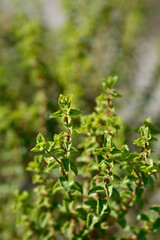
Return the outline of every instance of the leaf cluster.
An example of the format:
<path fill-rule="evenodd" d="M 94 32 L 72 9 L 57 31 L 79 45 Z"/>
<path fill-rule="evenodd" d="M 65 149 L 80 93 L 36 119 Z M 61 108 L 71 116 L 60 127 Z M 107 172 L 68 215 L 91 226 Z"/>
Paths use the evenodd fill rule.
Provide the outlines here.
<path fill-rule="evenodd" d="M 140 136 L 134 143 L 139 149 L 137 152 L 132 152 L 126 144 L 118 144 L 119 133 L 123 127 L 123 122 L 116 114 L 113 99 L 121 95 L 113 88 L 118 78 L 111 76 L 103 82 L 104 93 L 97 97 L 95 111 L 89 115 L 81 117 L 81 125 L 79 129 L 75 130 L 72 123 L 72 117 L 81 113 L 80 109 L 72 109 L 71 105 L 72 95 L 66 96 L 60 95 L 58 102 L 60 109 L 56 113 L 51 114 L 50 118 L 61 118 L 66 131 L 54 135 L 52 141 L 46 141 L 44 137 L 40 132 L 36 139 L 36 144 L 32 151 L 41 154 L 35 156 L 34 160 L 30 162 L 27 169 L 33 172 L 33 178 L 35 197 L 33 202 L 29 200 L 27 192 L 17 192 L 15 208 L 18 214 L 18 223 L 22 225 L 26 229 L 24 239 L 41 239 L 45 240 L 58 239 L 63 235 L 66 239 L 83 239 L 87 240 L 92 239 L 104 239 L 111 227 L 115 227 L 115 232 L 112 236 L 112 239 L 139 239 L 147 239 L 148 234 L 160 230 L 160 206 L 150 206 L 147 212 L 143 212 L 143 204 L 145 193 L 149 186 L 154 187 L 155 178 L 157 178 L 160 170 L 160 163 L 152 160 L 152 142 L 158 140 L 151 133 L 149 126 L 149 120 L 145 121 L 144 125 L 139 128 Z M 137 225 L 128 225 L 127 218 L 130 208 L 138 208 L 137 219 L 141 224 Z M 79 143 L 77 147 L 73 147 L 72 142 L 73 135 L 79 135 Z M 123 231 L 125 237 L 119 238 L 117 225 L 119 225 Z"/>

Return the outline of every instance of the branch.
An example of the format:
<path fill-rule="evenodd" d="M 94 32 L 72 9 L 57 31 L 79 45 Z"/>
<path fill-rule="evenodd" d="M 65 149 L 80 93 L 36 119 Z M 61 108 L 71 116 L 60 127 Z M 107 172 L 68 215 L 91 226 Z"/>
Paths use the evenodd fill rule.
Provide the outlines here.
<path fill-rule="evenodd" d="M 70 140 L 70 133 L 68 129 L 67 130 L 67 142 L 71 141 Z M 65 117 L 66 125 L 68 125 L 68 115 L 69 114 L 65 113 Z"/>
<path fill-rule="evenodd" d="M 133 168 L 133 170 L 136 174 L 139 179 L 139 181 L 137 187 L 139 188 L 140 187 L 142 182 L 142 178 L 140 174 L 139 174 L 135 168 Z M 132 165 L 128 162 L 127 162 L 130 167 Z"/>
<path fill-rule="evenodd" d="M 52 153 L 52 157 L 60 164 L 62 171 L 62 175 L 65 176 L 66 176 L 66 175 L 62 162 L 60 162 Z M 69 198 L 72 199 L 72 195 L 71 192 L 68 192 Z M 49 151 L 45 148 L 44 148 L 47 153 L 50 154 L 51 154 L 50 151 Z"/>
<path fill-rule="evenodd" d="M 64 168 L 62 164 L 62 162 L 60 162 L 52 153 L 52 157 L 56 160 L 55 161 L 60 164 L 62 171 L 63 176 L 67 176 L 66 175 Z M 45 148 L 44 148 L 47 153 L 50 154 L 51 154 L 50 151 L 49 151 Z"/>
<path fill-rule="evenodd" d="M 133 200 L 135 194 L 135 190 L 134 190 L 131 195 L 131 197 L 127 202 L 125 206 L 123 206 L 123 210 L 127 210 L 130 204 Z"/>
<path fill-rule="evenodd" d="M 67 154 L 67 149 L 64 147 L 62 147 L 64 146 L 60 144 L 60 146 Z"/>
<path fill-rule="evenodd" d="M 159 173 L 159 170 L 156 171 L 149 174 L 150 176 L 154 174 Z"/>

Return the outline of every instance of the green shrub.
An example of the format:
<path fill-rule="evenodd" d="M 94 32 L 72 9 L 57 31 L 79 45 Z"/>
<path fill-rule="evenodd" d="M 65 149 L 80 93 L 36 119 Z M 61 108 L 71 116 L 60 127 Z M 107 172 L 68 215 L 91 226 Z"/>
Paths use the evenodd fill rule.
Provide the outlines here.
<path fill-rule="evenodd" d="M 122 138 L 122 134 L 124 125 L 120 117 L 115 114 L 115 110 L 112 100 L 121 96 L 114 88 L 118 77 L 110 77 L 103 82 L 104 93 L 97 97 L 95 110 L 92 114 L 81 117 L 81 125 L 79 129 L 73 129 L 72 117 L 76 116 L 82 112 L 78 109 L 72 109 L 71 105 L 72 95 L 66 96 L 60 95 L 58 102 L 60 109 L 56 113 L 51 114 L 50 118 L 61 118 L 64 126 L 66 130 L 58 134 L 54 134 L 52 141 L 46 141 L 42 134 L 38 134 L 33 152 L 37 152 L 41 155 L 36 155 L 33 161 L 29 163 L 27 170 L 33 172 L 34 194 L 30 196 L 27 191 L 16 191 L 16 200 L 14 208 L 17 214 L 17 222 L 21 227 L 18 228 L 19 236 L 24 239 L 41 239 L 45 240 L 54 239 L 112 239 L 145 240 L 150 233 L 154 233 L 160 229 L 160 206 L 148 206 L 148 209 L 143 210 L 143 203 L 146 192 L 150 186 L 154 186 L 155 179 L 160 169 L 160 164 L 152 159 L 151 154 L 152 150 L 151 143 L 157 140 L 152 134 L 155 130 L 150 118 L 146 119 L 143 126 L 138 129 L 140 136 L 134 143 L 140 150 L 138 151 L 131 151 Z M 77 148 L 72 146 L 73 139 Z M 131 209 L 135 212 L 130 216 Z M 129 224 L 128 215 L 131 219 Z"/>

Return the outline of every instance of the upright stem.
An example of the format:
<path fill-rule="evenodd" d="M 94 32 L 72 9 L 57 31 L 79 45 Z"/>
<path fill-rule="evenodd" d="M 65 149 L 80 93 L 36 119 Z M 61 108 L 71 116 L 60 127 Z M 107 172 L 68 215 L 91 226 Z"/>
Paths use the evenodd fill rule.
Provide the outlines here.
<path fill-rule="evenodd" d="M 149 162 L 148 161 L 149 154 L 147 150 L 148 144 L 146 139 L 145 141 L 145 163 Z"/>
<path fill-rule="evenodd" d="M 134 171 L 139 179 L 139 181 L 137 185 L 138 189 L 140 187 L 142 182 L 142 178 L 140 174 L 139 174 L 135 168 L 133 168 Z M 128 161 L 128 165 L 131 166 L 131 165 Z"/>
<path fill-rule="evenodd" d="M 149 155 L 147 149 L 145 152 L 145 163 L 147 163 L 148 157 Z"/>
<path fill-rule="evenodd" d="M 131 197 L 127 202 L 125 206 L 123 206 L 123 210 L 127 210 L 129 206 L 129 205 L 133 200 L 135 194 L 135 190 L 134 189 L 131 195 Z"/>
<path fill-rule="evenodd" d="M 68 113 L 65 113 L 65 119 L 67 127 L 67 143 L 71 142 L 70 141 L 70 133 L 68 129 L 68 123 L 69 125 L 68 118 Z M 68 192 L 69 198 L 72 199 L 73 198 L 71 192 Z M 63 147 L 62 148 L 67 154 L 67 149 Z"/>
<path fill-rule="evenodd" d="M 67 142 L 71 141 L 70 140 L 70 133 L 68 129 L 67 130 Z M 66 112 L 65 115 L 66 125 L 68 125 L 68 114 Z"/>
<path fill-rule="evenodd" d="M 133 200 L 135 193 L 135 189 L 134 189 L 129 200 L 127 202 L 125 206 L 122 207 L 124 208 L 122 209 L 127 210 L 130 204 Z M 142 178 L 140 174 L 139 174 L 135 168 L 133 168 L 133 170 L 136 174 L 139 179 L 139 181 L 136 187 L 139 188 L 141 186 L 142 182 Z M 131 165 L 128 161 L 128 165 L 130 166 Z"/>
<path fill-rule="evenodd" d="M 67 176 L 64 169 L 62 162 L 60 162 L 52 153 L 52 157 L 56 160 L 55 161 L 60 164 L 62 172 L 62 174 L 64 177 Z M 72 197 L 71 192 L 68 192 L 69 198 L 72 199 Z M 47 153 L 50 154 L 51 154 L 50 151 L 49 151 L 45 148 L 44 148 Z"/>
<path fill-rule="evenodd" d="M 60 144 L 60 146 L 65 152 L 66 153 L 67 153 L 67 149 Z"/>
<path fill-rule="evenodd" d="M 110 178 L 108 174 L 107 173 L 106 180 L 106 184 L 110 184 L 109 183 Z"/>
<path fill-rule="evenodd" d="M 60 164 L 62 171 L 63 176 L 67 176 L 66 175 L 62 162 L 60 162 L 52 153 L 52 157 L 56 160 L 55 161 Z M 44 148 L 47 153 L 50 154 L 51 154 L 50 151 L 49 151 L 45 148 Z"/>

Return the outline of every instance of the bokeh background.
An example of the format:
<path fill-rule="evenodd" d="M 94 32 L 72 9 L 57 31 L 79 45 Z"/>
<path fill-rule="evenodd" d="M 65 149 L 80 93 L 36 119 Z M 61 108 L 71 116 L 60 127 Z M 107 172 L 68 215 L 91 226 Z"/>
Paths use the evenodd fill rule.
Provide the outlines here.
<path fill-rule="evenodd" d="M 60 93 L 66 94 L 73 93 L 73 105 L 83 110 L 84 114 L 92 112 L 95 104 L 94 99 L 102 91 L 101 84 L 104 77 L 111 74 L 120 76 L 116 87 L 123 97 L 116 102 L 117 113 L 122 117 L 128 129 L 127 136 L 130 141 L 135 139 L 134 129 L 140 126 L 144 119 L 150 116 L 157 129 L 160 129 L 160 13 L 160 0 L 135 0 L 131 1 L 121 0 L 110 1 L 106 0 L 33 0 L 0 0 L 0 154 L 0 240 L 10 240 L 23 239 L 18 234 L 15 225 L 15 216 L 11 209 L 14 199 L 14 192 L 16 188 L 29 190 L 32 188 L 31 175 L 24 169 L 33 158 L 33 154 L 29 150 L 34 146 L 35 138 L 38 132 L 43 133 L 47 138 L 51 138 L 54 133 L 60 130 L 58 122 L 49 119 L 49 115 L 57 109 L 57 100 Z M 157 180 L 154 195 L 149 189 L 145 204 L 160 204 L 160 184 Z M 159 141 L 154 146 L 155 151 L 154 156 L 158 159 L 160 154 Z"/>

